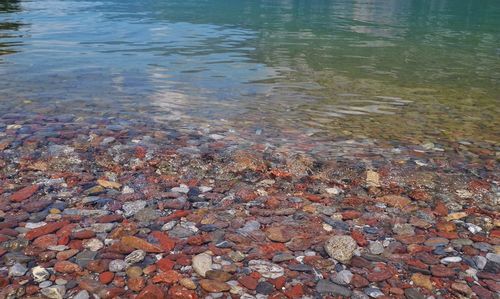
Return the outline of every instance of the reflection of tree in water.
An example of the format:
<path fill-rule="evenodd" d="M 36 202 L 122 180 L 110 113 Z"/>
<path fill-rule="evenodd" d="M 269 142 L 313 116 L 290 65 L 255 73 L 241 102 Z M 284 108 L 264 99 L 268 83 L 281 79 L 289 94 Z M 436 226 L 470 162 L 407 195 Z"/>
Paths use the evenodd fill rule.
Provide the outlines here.
<path fill-rule="evenodd" d="M 20 1 L 18 0 L 0 0 L 0 13 L 18 12 L 19 11 L 21 10 L 20 5 Z"/>
<path fill-rule="evenodd" d="M 0 55 L 10 54 L 18 52 L 14 47 L 20 45 L 21 43 L 17 41 L 10 41 L 8 40 L 14 38 L 19 36 L 11 33 L 14 31 L 18 31 L 23 24 L 19 22 L 10 22 L 3 16 L 7 16 L 11 13 L 13 13 L 21 11 L 21 2 L 18 0 L 0 0 Z M 1 58 L 0 61 L 1 64 Z"/>

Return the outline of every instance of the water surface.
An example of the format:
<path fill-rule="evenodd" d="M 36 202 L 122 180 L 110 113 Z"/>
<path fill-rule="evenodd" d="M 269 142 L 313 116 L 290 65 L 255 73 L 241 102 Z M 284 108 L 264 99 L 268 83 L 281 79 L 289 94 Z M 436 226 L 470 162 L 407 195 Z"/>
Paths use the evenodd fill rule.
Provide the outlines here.
<path fill-rule="evenodd" d="M 24 1 L 2 0 L 0 4 L 0 112 L 69 113 L 84 116 L 106 113 L 150 118 L 156 121 L 205 122 L 212 127 L 221 124 L 235 129 L 246 128 L 264 135 L 269 133 L 281 141 L 287 138 L 280 133 L 291 131 L 328 141 L 338 138 L 367 138 L 404 143 L 489 142 L 495 144 L 499 142 L 500 66 L 500 2 L 493 0 L 387 0 L 278 1 L 262 0 L 184 0 Z"/>

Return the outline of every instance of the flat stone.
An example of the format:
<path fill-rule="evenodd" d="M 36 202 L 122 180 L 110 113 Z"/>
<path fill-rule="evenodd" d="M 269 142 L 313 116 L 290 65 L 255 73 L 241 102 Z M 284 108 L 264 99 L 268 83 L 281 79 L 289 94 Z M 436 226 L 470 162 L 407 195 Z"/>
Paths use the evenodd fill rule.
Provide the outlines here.
<path fill-rule="evenodd" d="M 74 299 L 88 299 L 90 298 L 90 294 L 86 290 L 82 290 L 76 294 L 73 298 Z"/>
<path fill-rule="evenodd" d="M 271 240 L 271 241 L 284 243 L 289 241 L 291 239 L 291 235 L 290 231 L 283 227 L 271 227 L 266 230 L 266 234 L 267 238 Z"/>
<path fill-rule="evenodd" d="M 279 253 L 274 256 L 273 257 L 272 261 L 275 263 L 284 262 L 284 261 L 293 260 L 295 258 L 292 254 L 286 253 Z"/>
<path fill-rule="evenodd" d="M 393 232 L 399 235 L 415 235 L 414 227 L 410 224 L 405 223 L 405 224 L 396 223 L 393 227 Z"/>
<path fill-rule="evenodd" d="M 91 251 L 98 251 L 104 247 L 104 246 L 103 242 L 96 238 L 91 238 L 93 239 L 83 240 L 82 245 L 85 248 Z"/>
<path fill-rule="evenodd" d="M 140 249 L 134 251 L 125 257 L 124 261 L 128 264 L 131 265 L 138 263 L 144 260 L 146 253 L 144 250 L 140 250 Z"/>
<path fill-rule="evenodd" d="M 407 299 L 424 299 L 426 298 L 418 289 L 414 288 L 408 288 L 407 290 L 406 288 L 404 292 Z"/>
<path fill-rule="evenodd" d="M 486 259 L 495 263 L 500 263 L 500 256 L 499 254 L 491 253 L 487 253 L 486 255 Z"/>
<path fill-rule="evenodd" d="M 420 273 L 416 273 L 412 275 L 411 279 L 414 283 L 417 286 L 425 288 L 431 291 L 433 290 L 432 281 L 431 283 L 430 276 L 424 275 Z"/>
<path fill-rule="evenodd" d="M 309 265 L 305 264 L 289 264 L 287 268 L 293 271 L 302 272 L 311 272 L 315 269 Z"/>
<path fill-rule="evenodd" d="M 447 264 L 454 263 L 458 263 L 462 261 L 462 258 L 457 256 L 453 257 L 447 257 L 440 260 L 441 263 L 446 265 Z"/>
<path fill-rule="evenodd" d="M 120 260 L 116 259 L 117 260 L 112 260 L 109 264 L 109 271 L 112 272 L 121 272 L 125 270 L 128 265 L 124 260 Z"/>
<path fill-rule="evenodd" d="M 15 263 L 14 265 L 9 268 L 9 276 L 12 276 L 17 277 L 25 275 L 28 270 L 28 268 L 23 265 L 19 263 Z"/>
<path fill-rule="evenodd" d="M 338 285 L 327 280 L 319 280 L 316 286 L 316 292 L 317 292 L 321 294 L 329 294 L 338 295 L 346 297 L 350 297 L 352 293 L 351 290 L 346 287 Z"/>
<path fill-rule="evenodd" d="M 89 251 L 90 250 L 86 250 L 79 253 L 75 256 L 75 261 L 79 266 L 83 268 L 87 266 L 90 261 L 94 260 L 97 254 L 97 252 Z"/>
<path fill-rule="evenodd" d="M 36 266 L 31 270 L 34 281 L 39 283 L 49 279 L 50 275 L 50 273 L 44 268 L 40 266 Z"/>
<path fill-rule="evenodd" d="M 369 248 L 371 254 L 378 255 L 383 253 L 384 251 L 384 247 L 381 242 L 375 241 L 377 242 L 372 242 L 370 243 L 368 248 Z"/>
<path fill-rule="evenodd" d="M 135 215 L 138 212 L 146 207 L 147 203 L 147 202 L 143 200 L 139 200 L 139 201 L 126 202 L 122 207 L 125 216 L 128 217 Z"/>
<path fill-rule="evenodd" d="M 138 212 L 134 214 L 134 218 L 138 221 L 143 222 L 149 222 L 157 219 L 160 215 L 160 211 L 152 208 L 145 208 L 138 211 Z"/>
<path fill-rule="evenodd" d="M 353 274 L 351 271 L 347 270 L 342 270 L 340 271 L 331 275 L 331 280 L 335 283 L 341 285 L 347 285 L 351 282 L 353 278 Z"/>
<path fill-rule="evenodd" d="M 125 236 L 121 238 L 121 243 L 125 245 L 133 248 L 142 250 L 146 252 L 156 253 L 160 253 L 164 251 L 158 246 L 150 243 L 140 238 L 133 236 Z"/>
<path fill-rule="evenodd" d="M 357 243 L 352 237 L 348 236 L 332 236 L 325 244 L 325 250 L 328 254 L 330 256 L 336 260 L 344 263 L 350 261 L 354 253 L 357 248 Z"/>
<path fill-rule="evenodd" d="M 256 271 L 260 273 L 263 277 L 268 278 L 275 279 L 284 275 L 284 269 L 280 266 L 264 260 L 250 260 L 248 264 L 248 267 L 254 271 Z"/>
<path fill-rule="evenodd" d="M 258 283 L 255 289 L 255 291 L 259 294 L 267 295 L 271 294 L 274 290 L 274 286 L 270 283 L 266 281 L 262 281 Z"/>
<path fill-rule="evenodd" d="M 434 247 L 440 246 L 444 246 L 448 244 L 449 242 L 449 240 L 444 238 L 436 237 L 435 238 L 431 238 L 427 239 L 424 243 L 424 245 Z"/>
<path fill-rule="evenodd" d="M 63 299 L 64 296 L 66 292 L 66 288 L 65 287 L 61 285 L 56 285 L 58 286 L 49 287 L 41 289 L 41 293 L 46 297 L 52 299 Z"/>
<path fill-rule="evenodd" d="M 224 292 L 229 291 L 231 288 L 229 284 L 222 282 L 213 280 L 203 279 L 199 281 L 201 287 L 206 291 L 211 293 Z"/>
<path fill-rule="evenodd" d="M 377 298 L 383 296 L 384 296 L 384 294 L 380 289 L 372 287 L 370 287 L 365 289 L 364 288 L 364 293 L 370 297 L 373 298 Z"/>
<path fill-rule="evenodd" d="M 209 270 L 205 272 L 205 276 L 207 279 L 214 280 L 222 282 L 225 282 L 231 279 L 232 277 L 232 275 L 231 274 L 221 270 Z"/>
<path fill-rule="evenodd" d="M 203 277 L 206 277 L 206 272 L 212 269 L 212 258 L 209 254 L 205 253 L 201 253 L 193 257 L 192 261 L 192 265 L 193 269 L 199 275 Z"/>

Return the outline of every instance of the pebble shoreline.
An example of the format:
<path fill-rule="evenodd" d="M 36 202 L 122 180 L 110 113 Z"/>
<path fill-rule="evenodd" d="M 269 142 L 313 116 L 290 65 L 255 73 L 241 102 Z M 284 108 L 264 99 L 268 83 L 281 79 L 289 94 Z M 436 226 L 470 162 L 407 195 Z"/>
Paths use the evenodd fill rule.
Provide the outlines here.
<path fill-rule="evenodd" d="M 375 157 L 369 168 L 358 160 L 324 160 L 306 153 L 286 152 L 264 143 L 246 143 L 226 132 L 182 131 L 150 127 L 141 123 L 121 124 L 103 118 L 81 123 L 72 115 L 51 116 L 6 114 L 1 117 L 0 160 L 0 298 L 339 298 L 500 298 L 500 239 L 498 157 L 494 149 L 482 148 L 461 158 L 460 163 L 434 157 L 426 159 L 425 151 L 414 151 L 414 159 Z"/>

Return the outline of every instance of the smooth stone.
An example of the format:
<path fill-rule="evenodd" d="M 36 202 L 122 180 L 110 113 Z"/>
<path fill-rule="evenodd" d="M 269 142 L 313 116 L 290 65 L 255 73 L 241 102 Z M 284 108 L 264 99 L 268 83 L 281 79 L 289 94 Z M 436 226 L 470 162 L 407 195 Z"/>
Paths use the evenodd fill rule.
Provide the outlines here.
<path fill-rule="evenodd" d="M 40 292 L 45 296 L 51 299 L 62 299 L 66 292 L 66 288 L 64 286 L 58 285 L 59 286 L 55 286 L 41 289 L 41 291 Z"/>
<path fill-rule="evenodd" d="M 212 293 L 225 292 L 230 290 L 231 289 L 230 285 L 224 282 L 214 281 L 216 280 L 213 280 L 203 279 L 199 281 L 201 287 L 206 291 Z"/>
<path fill-rule="evenodd" d="M 254 231 L 258 230 L 260 227 L 260 223 L 254 220 L 253 220 L 246 222 L 244 226 L 241 228 L 237 229 L 238 234 L 247 235 Z"/>
<path fill-rule="evenodd" d="M 370 287 L 365 289 L 364 288 L 364 293 L 370 297 L 373 298 L 377 298 L 383 296 L 384 296 L 384 294 L 381 290 L 377 288 Z"/>
<path fill-rule="evenodd" d="M 466 223 L 465 225 L 470 232 L 474 234 L 478 233 L 482 231 L 482 228 L 480 226 L 470 223 Z"/>
<path fill-rule="evenodd" d="M 44 281 L 39 284 L 40 289 L 41 288 L 45 288 L 49 287 L 53 284 L 52 282 L 47 280 L 48 281 Z"/>
<path fill-rule="evenodd" d="M 265 260 L 250 260 L 248 264 L 248 266 L 251 270 L 259 272 L 263 277 L 268 278 L 275 279 L 284 275 L 284 268 L 278 265 Z"/>
<path fill-rule="evenodd" d="M 206 278 L 209 279 L 218 281 L 225 282 L 231 279 L 232 277 L 233 276 L 229 273 L 218 269 L 216 270 L 210 270 L 205 273 Z M 216 265 L 211 265 L 214 266 Z"/>
<path fill-rule="evenodd" d="M 164 231 L 169 231 L 173 229 L 177 224 L 177 221 L 171 221 L 166 223 L 162 226 L 161 230 Z"/>
<path fill-rule="evenodd" d="M 199 275 L 203 277 L 206 277 L 206 272 L 212 269 L 212 258 L 209 254 L 205 253 L 201 253 L 193 257 L 192 262 L 192 266 L 194 271 Z"/>
<path fill-rule="evenodd" d="M 490 244 L 483 242 L 477 242 L 471 245 L 473 246 L 473 247 L 481 251 L 485 252 L 492 251 L 492 246 Z"/>
<path fill-rule="evenodd" d="M 352 293 L 351 290 L 343 286 L 338 285 L 327 280 L 322 279 L 324 280 L 319 280 L 316 286 L 316 292 L 320 293 L 321 294 L 331 294 L 338 295 L 346 297 L 350 297 Z"/>
<path fill-rule="evenodd" d="M 17 277 L 25 275 L 28 270 L 28 268 L 23 265 L 19 263 L 15 263 L 9 270 L 9 276 L 15 276 Z"/>
<path fill-rule="evenodd" d="M 282 262 L 290 260 L 295 259 L 295 256 L 291 255 L 293 254 L 285 253 L 279 253 L 275 255 L 274 255 L 272 259 L 273 262 L 275 263 Z"/>
<path fill-rule="evenodd" d="M 396 223 L 393 227 L 393 232 L 399 235 L 415 235 L 414 227 L 410 224 L 405 223 L 405 224 Z"/>
<path fill-rule="evenodd" d="M 258 294 L 268 295 L 272 293 L 274 290 L 274 286 L 270 283 L 266 281 L 262 281 L 258 283 L 256 289 L 255 289 Z"/>
<path fill-rule="evenodd" d="M 74 296 L 73 299 L 89 299 L 90 297 L 89 292 L 85 290 L 82 290 Z"/>
<path fill-rule="evenodd" d="M 143 200 L 139 200 L 137 201 L 127 202 L 123 204 L 122 209 L 124 211 L 124 215 L 127 217 L 133 216 L 134 215 L 138 212 L 146 207 L 147 203 L 147 202 Z"/>
<path fill-rule="evenodd" d="M 86 250 L 79 253 L 75 256 L 75 263 L 79 265 L 80 267 L 85 268 L 88 264 L 91 261 L 95 260 L 97 253 L 98 252 Z"/>
<path fill-rule="evenodd" d="M 331 275 L 331 279 L 334 283 L 342 285 L 346 285 L 350 283 L 351 282 L 353 277 L 353 273 L 348 270 L 341 270 L 340 272 L 334 273 Z"/>
<path fill-rule="evenodd" d="M 384 251 L 384 247 L 382 243 L 377 241 L 375 242 L 370 243 L 369 248 L 369 250 L 372 254 L 377 255 L 382 254 Z"/>
<path fill-rule="evenodd" d="M 38 283 L 42 282 L 46 280 L 50 277 L 50 273 L 44 268 L 39 266 L 37 266 L 32 269 L 32 275 L 34 279 L 34 281 Z"/>
<path fill-rule="evenodd" d="M 117 260 L 112 260 L 109 264 L 109 271 L 114 272 L 121 272 L 126 269 L 126 268 L 128 265 L 124 260 L 120 260 L 116 259 Z"/>
<path fill-rule="evenodd" d="M 486 255 L 486 259 L 495 263 L 500 263 L 500 256 L 499 254 L 491 253 L 487 253 Z"/>
<path fill-rule="evenodd" d="M 148 222 L 152 221 L 156 219 L 160 216 L 160 212 L 158 210 L 151 208 L 146 208 L 142 209 L 136 213 L 135 213 L 134 217 L 137 221 L 142 222 Z"/>
<path fill-rule="evenodd" d="M 55 281 L 56 284 L 59 285 L 65 285 L 69 282 L 66 280 L 61 278 L 57 278 Z"/>
<path fill-rule="evenodd" d="M 452 246 L 461 248 L 463 246 L 469 246 L 473 244 L 473 241 L 469 239 L 465 239 L 461 238 L 459 239 L 455 239 L 451 241 Z"/>
<path fill-rule="evenodd" d="M 457 263 L 462 261 L 462 258 L 457 256 L 455 257 L 447 257 L 440 260 L 441 263 L 444 264 Z"/>
<path fill-rule="evenodd" d="M 291 271 L 304 272 L 311 272 L 315 269 L 309 265 L 303 264 L 290 264 L 289 266 L 288 264 L 288 269 L 293 270 Z"/>
<path fill-rule="evenodd" d="M 406 288 L 404 292 L 407 299 L 424 299 L 426 298 L 418 289 L 414 288 L 408 288 L 407 290 Z"/>
<path fill-rule="evenodd" d="M 104 247 L 104 246 L 103 242 L 96 238 L 91 238 L 93 239 L 85 240 L 84 239 L 83 246 L 83 247 L 89 250 L 94 252 L 98 251 Z"/>
<path fill-rule="evenodd" d="M 146 252 L 143 250 L 135 250 L 125 257 L 124 261 L 128 264 L 131 265 L 143 261 L 146 255 Z"/>
<path fill-rule="evenodd" d="M 190 190 L 188 186 L 183 184 L 180 185 L 180 186 L 172 188 L 171 191 L 174 192 L 187 194 L 189 191 Z"/>
<path fill-rule="evenodd" d="M 126 271 L 127 276 L 130 278 L 135 278 L 140 277 L 143 273 L 143 269 L 137 266 L 132 266 L 134 267 L 129 267 Z"/>
<path fill-rule="evenodd" d="M 424 243 L 424 245 L 433 247 L 442 246 L 446 246 L 449 242 L 449 240 L 444 238 L 436 237 L 428 239 Z"/>

